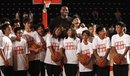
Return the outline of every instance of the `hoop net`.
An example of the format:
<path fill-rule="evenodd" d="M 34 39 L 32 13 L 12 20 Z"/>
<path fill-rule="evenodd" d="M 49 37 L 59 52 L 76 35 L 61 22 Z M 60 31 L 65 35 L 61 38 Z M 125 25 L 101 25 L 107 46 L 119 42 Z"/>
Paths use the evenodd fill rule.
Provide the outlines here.
<path fill-rule="evenodd" d="M 45 3 L 45 7 L 48 8 L 50 7 L 51 1 L 49 0 L 46 1 L 46 0 L 43 2 Z"/>

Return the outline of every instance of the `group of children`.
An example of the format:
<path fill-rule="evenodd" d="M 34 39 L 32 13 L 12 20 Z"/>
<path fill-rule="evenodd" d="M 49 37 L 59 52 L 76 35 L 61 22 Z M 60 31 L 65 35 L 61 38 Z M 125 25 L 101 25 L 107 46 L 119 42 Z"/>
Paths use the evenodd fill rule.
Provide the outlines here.
<path fill-rule="evenodd" d="M 44 60 L 46 51 L 46 44 L 45 40 L 46 38 L 44 33 L 44 29 L 43 25 L 39 23 L 35 28 L 35 31 L 32 31 L 31 27 L 30 29 L 31 24 L 29 19 L 27 18 L 26 17 L 23 21 L 24 29 L 19 25 L 20 22 L 16 19 L 13 20 L 10 26 L 10 23 L 8 19 L 5 19 L 5 20 L 1 25 L 0 44 L 0 66 L 2 73 L 3 71 L 4 76 L 15 76 L 13 75 L 20 76 L 27 76 L 28 71 L 29 72 L 31 76 L 38 76 L 40 71 L 41 71 L 41 75 L 44 76 L 45 74 Z M 38 46 L 40 47 L 35 47 Z"/>
<path fill-rule="evenodd" d="M 114 76 L 128 76 L 128 65 L 130 62 L 129 58 L 130 40 L 130 36 L 124 32 L 125 24 L 122 22 L 118 22 L 115 26 L 115 30 L 117 34 L 113 35 L 110 39 L 106 34 L 106 28 L 103 26 L 95 27 L 95 24 L 88 24 L 90 25 L 80 27 L 80 29 L 75 27 L 74 25 L 64 30 L 61 24 L 58 24 L 51 33 L 49 32 L 46 33 L 44 28 L 42 24 L 37 24 L 32 30 L 31 26 L 32 26 L 29 19 L 25 18 L 23 21 L 24 29 L 20 27 L 20 26 L 16 24 L 14 25 L 10 25 L 8 21 L 1 24 L 0 39 L 0 68 L 2 72 L 3 72 L 5 76 L 27 76 L 28 71 L 31 76 L 38 76 L 41 71 L 41 76 L 45 76 L 45 68 L 47 71 L 47 75 L 50 76 L 62 76 L 63 66 L 65 71 L 66 76 L 76 76 L 78 71 L 79 71 L 80 76 L 109 76 L 110 66 L 110 51 L 113 52 L 114 56 L 116 56 L 119 54 L 121 55 L 117 57 L 117 61 L 122 61 L 124 57 L 125 59 L 126 57 L 126 62 L 118 64 L 114 63 L 113 68 Z M 89 59 L 86 65 L 82 64 L 79 59 L 82 54 L 87 54 L 87 55 Z M 106 65 L 103 67 L 97 64 L 99 60 L 102 64 L 106 62 L 104 60 L 108 61 Z M 77 29 L 79 30 L 79 33 L 77 33 Z"/>

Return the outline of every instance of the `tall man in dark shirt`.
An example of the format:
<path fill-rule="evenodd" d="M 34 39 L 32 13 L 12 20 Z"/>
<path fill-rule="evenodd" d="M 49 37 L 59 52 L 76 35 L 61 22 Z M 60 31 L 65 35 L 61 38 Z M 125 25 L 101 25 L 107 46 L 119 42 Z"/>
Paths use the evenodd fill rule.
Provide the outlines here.
<path fill-rule="evenodd" d="M 60 16 L 59 16 L 55 18 L 50 22 L 49 27 L 50 31 L 52 32 L 55 27 L 60 24 L 61 25 L 63 26 L 64 30 L 71 25 L 71 20 L 72 18 L 68 16 L 69 12 L 69 10 L 67 6 L 62 6 L 60 10 Z"/>

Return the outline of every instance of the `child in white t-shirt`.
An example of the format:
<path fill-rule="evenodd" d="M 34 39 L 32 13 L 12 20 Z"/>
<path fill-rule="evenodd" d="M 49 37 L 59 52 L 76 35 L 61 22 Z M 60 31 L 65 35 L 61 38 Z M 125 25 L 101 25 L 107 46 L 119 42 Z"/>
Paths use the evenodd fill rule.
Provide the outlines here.
<path fill-rule="evenodd" d="M 78 58 L 76 53 L 77 51 L 78 45 L 80 41 L 80 40 L 78 37 L 77 39 L 76 32 L 73 28 L 68 28 L 66 31 L 67 34 L 63 41 L 63 47 L 61 48 L 64 48 L 65 52 L 66 62 L 64 64 L 65 72 L 66 76 L 76 76 L 78 69 Z"/>
<path fill-rule="evenodd" d="M 46 41 L 44 41 L 48 38 L 46 38 L 47 36 L 44 31 L 44 26 L 40 23 L 37 25 L 36 25 L 34 29 L 35 29 L 34 33 L 35 35 L 35 39 L 36 37 L 35 42 L 42 47 L 40 51 L 37 55 L 39 57 L 40 61 L 40 68 L 41 76 L 45 76 L 45 63 L 44 63 L 46 52 Z"/>
<path fill-rule="evenodd" d="M 29 52 L 26 40 L 22 38 L 23 31 L 22 31 L 21 27 L 16 27 L 14 30 L 14 32 L 16 36 L 15 41 L 13 43 L 13 58 L 14 70 L 14 74 L 17 76 L 27 76 L 27 71 L 29 67 L 28 62 L 28 54 L 31 52 Z"/>
<path fill-rule="evenodd" d="M 92 23 L 91 23 L 87 25 L 88 31 L 90 32 L 90 36 L 88 40 L 89 40 L 89 41 L 91 44 L 93 40 L 96 36 L 97 38 L 96 31 L 96 24 Z"/>
<path fill-rule="evenodd" d="M 78 39 L 79 38 L 81 38 L 82 32 L 82 31 L 87 30 L 87 28 L 84 23 L 81 23 L 81 21 L 78 15 L 74 15 L 72 21 L 72 25 L 71 25 L 76 31 Z"/>
<path fill-rule="evenodd" d="M 47 44 L 47 49 L 45 58 L 44 63 L 46 63 L 46 67 L 48 76 L 60 76 L 60 75 L 62 71 L 61 63 L 61 59 L 58 59 L 58 57 L 61 58 L 62 56 L 62 50 L 59 48 L 63 45 L 62 42 L 63 40 L 61 36 L 62 36 L 62 33 L 63 29 L 61 28 L 64 28 L 60 25 L 57 25 L 53 31 L 52 35 L 48 35 L 46 42 Z M 61 56 L 58 56 L 59 54 Z M 57 54 L 58 52 L 58 55 Z"/>
<path fill-rule="evenodd" d="M 96 25 L 97 24 L 91 23 L 87 25 L 88 30 L 90 33 L 90 35 L 88 39 L 89 42 L 92 43 L 94 38 L 97 37 L 96 32 Z M 96 69 L 97 65 L 96 67 L 95 57 L 93 55 L 93 72 L 95 76 L 96 72 Z"/>
<path fill-rule="evenodd" d="M 23 21 L 24 26 L 25 28 L 23 29 L 25 29 L 23 33 L 23 38 L 26 39 L 26 40 L 28 44 L 28 48 L 30 52 L 29 57 L 29 70 L 28 70 L 31 76 L 39 76 L 40 70 L 40 66 L 39 68 L 40 64 L 40 60 L 39 55 L 38 56 L 40 49 L 41 51 L 41 47 L 36 47 L 35 49 L 35 45 L 37 45 L 36 40 L 35 32 L 31 30 L 35 28 L 30 29 L 32 28 L 30 28 L 31 26 L 31 24 L 29 19 L 27 18 L 26 17 Z"/>
<path fill-rule="evenodd" d="M 2 45 L 0 47 L 0 63 L 1 69 L 4 74 L 4 76 L 13 76 L 13 63 L 12 58 L 13 60 L 12 53 L 12 43 L 9 37 L 9 35 L 11 32 L 11 30 L 9 26 L 11 25 L 8 24 L 3 24 L 2 27 L 2 31 L 4 35 L 3 34 L 2 41 Z"/>
<path fill-rule="evenodd" d="M 93 46 L 94 54 L 96 59 L 96 63 L 97 67 L 96 68 L 96 72 L 97 76 L 109 76 L 109 70 L 110 66 L 109 68 L 109 62 L 110 58 L 109 58 L 110 44 L 110 38 L 108 37 L 106 37 L 106 29 L 102 26 L 98 27 L 97 27 L 96 31 L 97 35 L 98 36 L 94 38 L 93 42 Z"/>
<path fill-rule="evenodd" d="M 117 28 L 115 28 L 117 33 L 118 34 L 113 35 L 112 38 L 111 42 L 112 50 L 112 51 L 115 55 L 113 56 L 117 56 L 118 54 L 122 55 L 118 57 L 114 60 L 118 61 L 122 61 L 120 62 L 124 61 L 121 59 L 126 58 L 125 62 L 121 63 L 118 64 L 114 62 L 113 68 L 114 76 L 129 76 L 128 73 L 128 69 L 129 71 L 128 65 L 130 62 L 130 58 L 128 57 L 130 57 L 129 53 L 130 41 L 130 37 L 127 33 L 126 35 L 124 31 L 125 27 L 125 24 L 122 22 L 118 22 L 115 27 Z"/>
<path fill-rule="evenodd" d="M 92 59 L 93 53 L 92 43 L 89 42 L 88 39 L 90 35 L 89 31 L 86 30 L 82 32 L 82 41 L 83 42 L 79 43 L 77 53 L 79 58 L 82 56 L 80 55 L 85 55 L 89 56 L 89 58 L 88 62 L 84 65 L 79 61 L 79 68 L 80 76 L 93 76 L 93 63 Z"/>

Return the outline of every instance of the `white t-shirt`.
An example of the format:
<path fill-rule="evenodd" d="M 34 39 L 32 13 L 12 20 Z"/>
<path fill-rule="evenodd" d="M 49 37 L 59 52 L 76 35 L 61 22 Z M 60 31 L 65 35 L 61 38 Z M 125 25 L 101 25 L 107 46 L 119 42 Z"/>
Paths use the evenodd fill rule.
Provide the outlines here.
<path fill-rule="evenodd" d="M 89 37 L 88 41 L 91 43 L 93 43 L 94 38 L 99 36 L 96 35 L 95 33 L 93 37 Z"/>
<path fill-rule="evenodd" d="M 86 54 L 91 57 L 91 56 L 93 53 L 92 43 L 88 42 L 88 44 L 87 45 L 82 42 L 78 45 L 77 55 L 79 53 Z M 89 72 L 93 70 L 93 64 L 92 59 L 89 64 L 86 66 L 88 67 L 86 67 L 79 62 L 79 72 Z"/>
<path fill-rule="evenodd" d="M 13 66 L 12 55 L 12 43 L 9 37 L 5 36 L 3 36 L 2 39 L 2 46 L 0 48 L 3 49 L 2 52 L 6 60 L 8 60 L 10 66 Z M 5 65 L 4 62 L 3 58 L 0 56 L 0 66 Z"/>
<path fill-rule="evenodd" d="M 0 30 L 0 37 L 3 37 L 4 36 L 2 30 Z"/>
<path fill-rule="evenodd" d="M 95 37 L 93 41 L 93 49 L 97 49 L 97 54 L 100 56 L 105 56 L 107 49 L 110 48 L 110 39 L 111 38 L 107 37 L 103 39 L 98 38 L 100 37 Z M 108 55 L 107 59 L 110 60 L 109 55 Z"/>
<path fill-rule="evenodd" d="M 36 31 L 34 32 L 36 40 L 35 38 L 36 45 L 37 44 L 38 44 L 42 46 L 44 45 L 44 41 L 43 37 L 40 37 L 40 36 Z M 44 62 L 46 52 L 47 51 L 43 50 L 37 54 L 37 57 L 39 57 L 40 61 Z M 46 46 L 46 45 L 45 44 L 45 46 Z"/>
<path fill-rule="evenodd" d="M 2 37 L 4 36 L 2 31 L 0 29 L 0 48 L 2 45 Z"/>
<path fill-rule="evenodd" d="M 28 63 L 28 62 L 26 58 L 27 58 L 27 54 L 31 53 L 30 52 L 28 49 L 27 43 L 25 39 L 21 38 L 21 40 L 19 41 L 14 41 L 13 44 L 13 59 L 14 63 L 13 61 L 14 66 L 14 70 L 27 70 L 28 68 L 27 69 Z"/>
<path fill-rule="evenodd" d="M 46 52 L 44 52 L 40 54 L 40 58 L 41 62 L 44 62 L 45 58 L 44 54 L 45 56 L 46 54 Z M 51 37 L 52 35 L 48 33 L 49 34 L 47 34 L 44 36 L 43 37 L 44 41 L 45 39 L 46 45 L 46 49 L 47 47 L 47 37 Z M 46 50 L 47 52 L 47 49 Z"/>
<path fill-rule="evenodd" d="M 36 40 L 36 36 L 34 35 L 37 35 L 33 32 L 28 32 L 24 31 L 23 36 L 24 39 L 26 39 L 27 43 L 30 42 L 34 41 L 35 42 L 36 42 L 35 38 Z M 29 56 L 29 61 L 40 60 L 39 56 L 36 54 L 34 54 L 30 53 Z M 28 45 L 28 47 L 29 47 L 29 46 Z"/>
<path fill-rule="evenodd" d="M 80 39 L 78 38 L 74 39 L 69 37 L 67 38 L 68 39 L 64 38 L 63 43 L 63 48 L 65 49 L 65 53 L 67 60 L 67 64 L 78 64 L 78 58 L 76 52 L 77 52 L 78 44 L 80 43 Z"/>
<path fill-rule="evenodd" d="M 61 50 L 59 50 L 62 45 L 62 40 L 63 42 L 62 38 L 59 42 L 58 39 L 54 38 L 53 37 L 48 35 L 47 40 L 46 38 L 47 48 L 45 59 L 44 62 L 48 64 L 56 65 L 60 65 L 60 64 L 53 61 L 52 61 L 51 57 L 51 53 L 49 48 L 47 47 L 52 46 L 53 47 L 55 51 L 59 52 Z"/>
<path fill-rule="evenodd" d="M 122 54 L 125 52 L 125 48 L 126 46 L 130 46 L 130 36 L 128 34 L 124 34 L 124 35 L 120 37 L 117 33 L 116 35 L 114 35 L 112 36 L 111 45 L 112 46 L 116 48 L 117 53 Z M 129 58 L 130 60 L 129 55 L 129 50 L 125 56 L 125 58 L 127 58 L 128 65 L 130 62 Z"/>
<path fill-rule="evenodd" d="M 82 28 L 81 26 L 80 28 L 76 29 L 77 34 L 83 35 L 82 34 L 82 33 L 84 30 L 88 30 L 87 27 Z"/>

